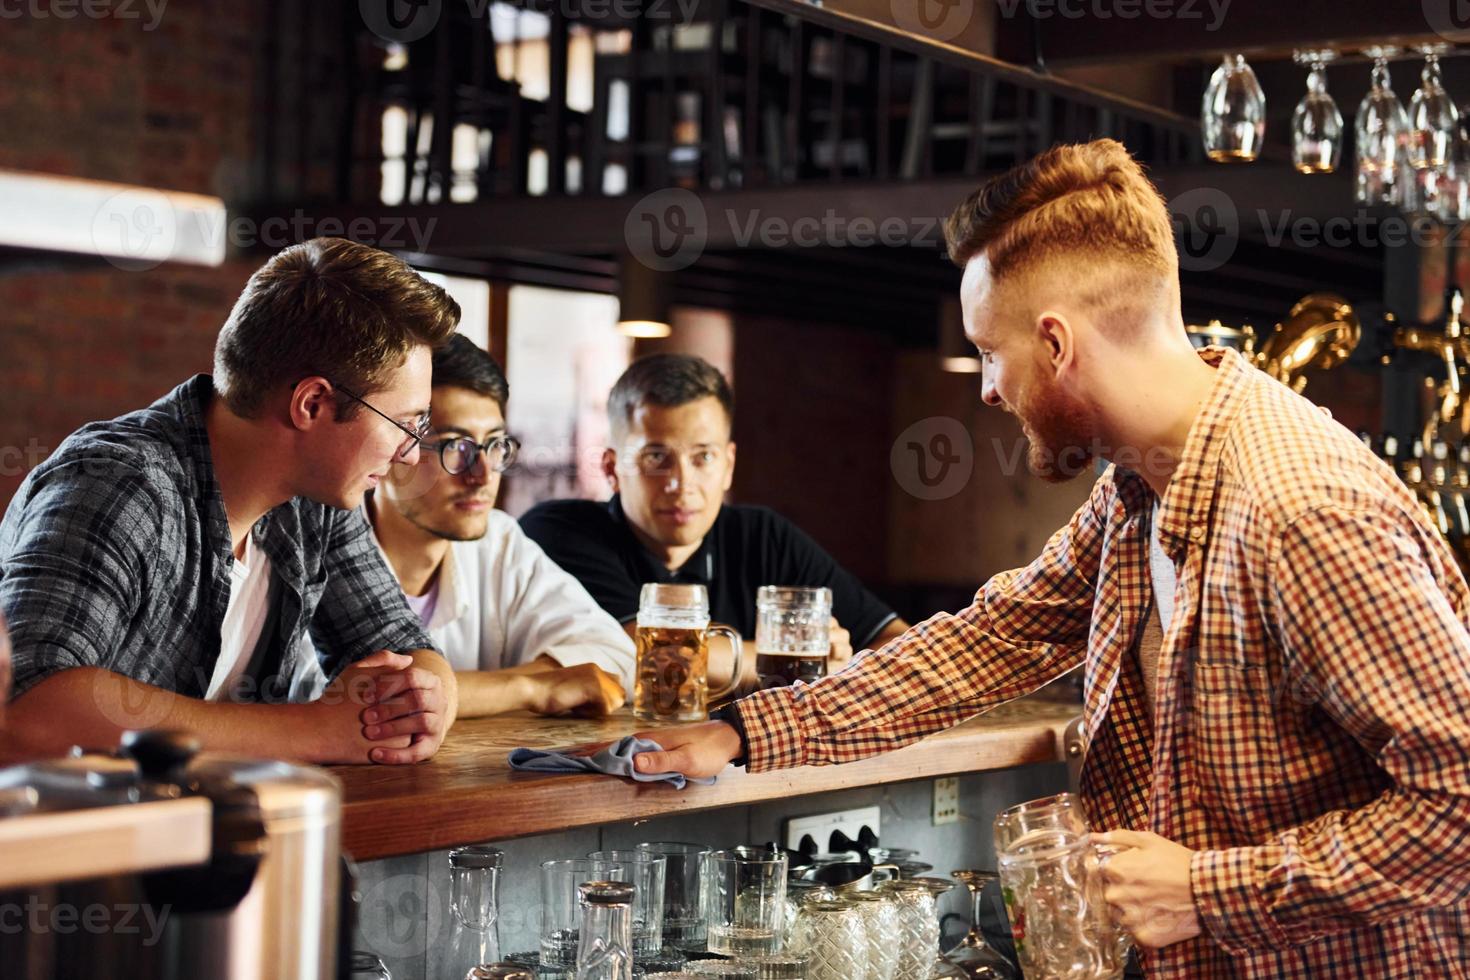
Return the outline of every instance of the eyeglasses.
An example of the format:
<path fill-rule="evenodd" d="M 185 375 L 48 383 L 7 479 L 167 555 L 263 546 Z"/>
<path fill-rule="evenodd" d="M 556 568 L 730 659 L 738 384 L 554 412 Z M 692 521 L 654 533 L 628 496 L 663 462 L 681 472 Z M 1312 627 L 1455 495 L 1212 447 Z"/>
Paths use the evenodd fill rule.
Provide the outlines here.
<path fill-rule="evenodd" d="M 476 464 L 480 455 L 484 455 L 488 468 L 498 473 L 504 473 L 515 462 L 520 446 L 519 440 L 507 434 L 489 437 L 484 443 L 478 443 L 467 437 L 460 437 L 447 439 L 437 444 L 441 464 L 446 472 L 452 475 L 459 475 L 472 469 Z"/>
<path fill-rule="evenodd" d="M 404 460 L 427 435 L 431 428 L 431 414 L 426 412 L 416 420 L 412 429 L 382 412 L 360 396 L 336 382 L 328 379 L 336 389 L 391 423 L 409 437 L 396 449 L 394 459 L 400 461 Z"/>

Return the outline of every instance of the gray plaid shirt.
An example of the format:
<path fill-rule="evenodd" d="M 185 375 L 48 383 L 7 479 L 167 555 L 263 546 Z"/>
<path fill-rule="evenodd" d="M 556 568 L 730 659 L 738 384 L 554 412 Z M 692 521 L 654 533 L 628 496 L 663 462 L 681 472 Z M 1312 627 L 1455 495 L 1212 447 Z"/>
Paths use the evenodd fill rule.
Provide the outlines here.
<path fill-rule="evenodd" d="M 0 523 L 0 602 L 11 628 L 17 695 L 56 672 L 79 666 L 97 666 L 178 693 L 199 698 L 206 693 L 221 647 L 221 629 L 231 591 L 232 541 L 210 454 L 203 414 L 214 393 L 210 377 L 199 374 L 144 410 L 81 427 L 23 481 Z M 273 574 L 271 631 L 258 654 L 258 700 L 285 700 L 309 631 L 321 669 L 330 679 L 352 662 L 380 649 L 400 651 L 434 647 L 382 557 L 361 514 L 297 498 L 270 511 L 254 528 L 256 543 L 270 559 Z"/>

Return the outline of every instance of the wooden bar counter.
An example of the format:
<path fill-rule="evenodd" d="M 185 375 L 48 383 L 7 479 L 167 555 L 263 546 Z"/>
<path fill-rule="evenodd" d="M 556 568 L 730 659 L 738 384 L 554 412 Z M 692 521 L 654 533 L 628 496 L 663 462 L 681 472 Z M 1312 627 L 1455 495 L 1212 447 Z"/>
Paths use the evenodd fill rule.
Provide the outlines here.
<path fill-rule="evenodd" d="M 511 771 L 506 760 L 514 747 L 554 748 L 612 740 L 648 727 L 625 710 L 603 720 L 551 719 L 518 713 L 458 722 L 433 760 L 407 767 L 355 766 L 332 769 L 344 786 L 343 845 L 358 861 L 363 861 L 675 813 L 684 813 L 888 783 L 1064 761 L 1063 733 L 1080 711 L 1079 704 L 1028 698 L 998 707 L 959 726 L 894 752 L 841 766 L 804 767 L 758 774 L 728 768 L 712 786 L 691 785 L 681 792 L 664 783 L 643 784 L 599 775 L 555 775 Z"/>

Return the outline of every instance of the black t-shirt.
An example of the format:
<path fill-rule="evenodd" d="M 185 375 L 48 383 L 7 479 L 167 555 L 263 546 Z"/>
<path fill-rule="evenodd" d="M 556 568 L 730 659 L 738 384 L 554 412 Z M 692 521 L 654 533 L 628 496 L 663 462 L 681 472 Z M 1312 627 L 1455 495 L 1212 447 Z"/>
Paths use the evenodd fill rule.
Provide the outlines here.
<path fill-rule="evenodd" d="M 747 638 L 754 637 L 756 623 L 755 592 L 762 585 L 829 587 L 833 595 L 833 615 L 850 634 L 855 649 L 865 648 L 896 615 L 798 527 L 768 508 L 725 504 L 697 551 L 676 572 L 671 572 L 642 546 L 628 525 L 617 496 L 607 502 L 563 500 L 541 503 L 521 517 L 522 530 L 564 569 L 577 578 L 599 604 L 622 624 L 636 619 L 641 585 L 651 582 L 701 583 L 709 589 L 712 620 L 730 625 Z"/>

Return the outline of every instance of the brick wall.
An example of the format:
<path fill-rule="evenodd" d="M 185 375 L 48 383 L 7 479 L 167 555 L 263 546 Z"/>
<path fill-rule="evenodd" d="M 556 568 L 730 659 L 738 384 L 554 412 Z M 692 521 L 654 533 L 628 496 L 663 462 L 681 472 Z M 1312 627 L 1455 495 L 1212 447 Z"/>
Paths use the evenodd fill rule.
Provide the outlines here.
<path fill-rule="evenodd" d="M 200 0 L 166 2 L 157 20 L 144 2 L 111 4 L 107 18 L 85 17 L 81 6 L 30 1 L 10 6 L 0 33 L 0 166 L 218 195 L 231 204 L 245 193 L 253 144 L 251 125 L 262 4 Z M 78 425 L 145 405 L 194 372 L 209 370 L 214 336 L 256 261 L 234 260 L 216 270 L 168 264 L 145 272 L 128 272 L 98 260 L 0 268 L 0 507 L 9 500 L 28 467 Z"/>

